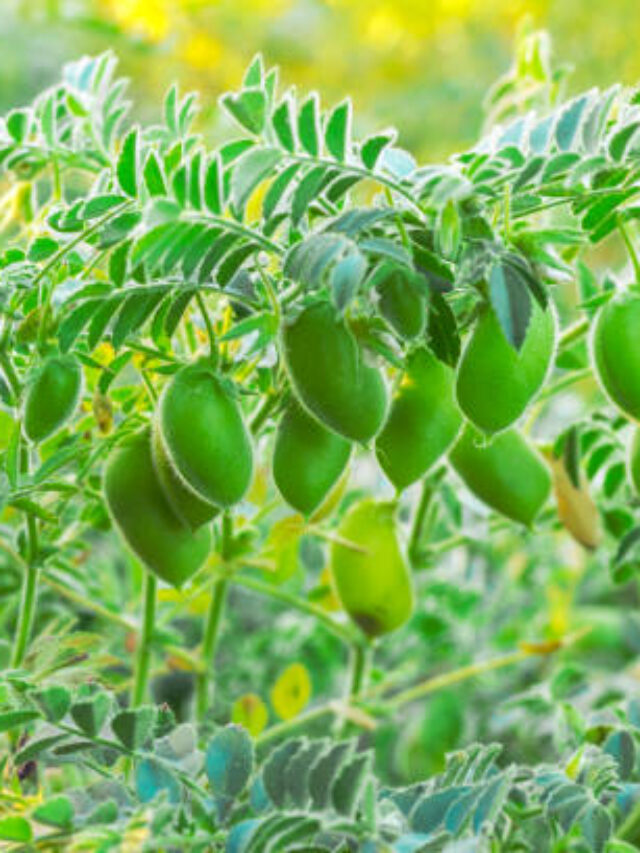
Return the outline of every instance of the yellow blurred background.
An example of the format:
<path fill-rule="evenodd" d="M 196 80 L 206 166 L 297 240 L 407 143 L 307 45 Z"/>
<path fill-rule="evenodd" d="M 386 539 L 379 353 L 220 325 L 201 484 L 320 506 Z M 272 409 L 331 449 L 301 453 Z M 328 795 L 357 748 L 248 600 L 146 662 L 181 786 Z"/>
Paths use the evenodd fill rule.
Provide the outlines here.
<path fill-rule="evenodd" d="M 197 88 L 202 94 L 205 117 L 215 127 L 215 101 L 220 92 L 239 83 L 244 68 L 255 52 L 262 51 L 268 63 L 281 66 L 283 84 L 319 89 L 325 104 L 351 94 L 355 102 L 356 130 L 362 133 L 391 124 L 401 129 L 400 142 L 422 158 L 439 158 L 474 141 L 482 123 L 482 100 L 489 86 L 510 66 L 514 38 L 520 21 L 527 15 L 536 27 L 547 27 L 553 36 L 555 61 L 575 67 L 569 79 L 569 91 L 620 81 L 633 85 L 640 76 L 640 51 L 636 50 L 640 27 L 640 2 L 634 0 L 398 0 L 125 0 L 0 0 L 2 40 L 0 55 L 0 107 L 5 110 L 29 99 L 43 86 L 55 81 L 61 63 L 84 53 L 95 53 L 111 47 L 120 56 L 122 71 L 131 76 L 137 114 L 153 118 L 167 84 L 176 79 L 183 89 Z"/>

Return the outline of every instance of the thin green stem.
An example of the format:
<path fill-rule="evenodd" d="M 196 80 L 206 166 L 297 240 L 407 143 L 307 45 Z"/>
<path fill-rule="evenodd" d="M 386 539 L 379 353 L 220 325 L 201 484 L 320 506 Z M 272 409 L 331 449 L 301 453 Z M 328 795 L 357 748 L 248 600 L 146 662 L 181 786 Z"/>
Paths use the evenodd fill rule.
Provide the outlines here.
<path fill-rule="evenodd" d="M 257 264 L 257 269 L 263 284 L 276 321 L 276 324 L 279 325 L 281 317 L 281 306 L 276 292 L 268 276 L 265 272 L 261 264 Z"/>
<path fill-rule="evenodd" d="M 428 679 L 412 687 L 398 693 L 385 702 L 386 709 L 392 710 L 422 698 L 436 691 L 484 673 L 503 668 L 525 660 L 531 654 L 521 649 L 501 657 L 475 663 Z"/>
<path fill-rule="evenodd" d="M 192 221 L 207 222 L 221 225 L 226 231 L 231 231 L 247 238 L 255 243 L 259 244 L 261 248 L 272 253 L 280 256 L 284 254 L 285 250 L 282 246 L 266 237 L 258 231 L 250 228 L 232 219 L 222 216 L 211 214 L 205 215 L 197 215 L 193 217 Z"/>
<path fill-rule="evenodd" d="M 535 403 L 529 411 L 524 423 L 521 428 L 524 434 L 529 435 L 545 406 L 546 402 L 560 392 L 578 382 L 588 379 L 593 379 L 593 372 L 591 366 L 574 371 L 568 375 L 560 377 L 554 382 L 547 386 L 540 394 Z"/>
<path fill-rule="evenodd" d="M 232 575 L 231 580 L 233 584 L 238 585 L 279 601 L 302 612 L 306 613 L 314 617 L 318 623 L 344 642 L 351 644 L 356 637 L 355 630 L 344 624 L 339 623 L 326 612 L 316 605 L 304 599 L 299 598 L 280 587 L 240 573 Z"/>
<path fill-rule="evenodd" d="M 445 553 L 458 547 L 466 545 L 475 540 L 475 537 L 467 533 L 460 533 L 439 540 L 429 545 L 427 552 L 430 557 Z M 513 526 L 513 522 L 506 519 L 495 519 L 489 522 L 488 529 L 491 534 L 501 531 Z"/>
<path fill-rule="evenodd" d="M 132 205 L 132 202 L 128 201 L 112 209 L 103 216 L 98 219 L 88 228 L 77 235 L 59 249 L 42 268 L 38 274 L 33 278 L 32 287 L 37 286 L 65 255 L 78 245 L 85 241 L 85 239 L 95 233 L 107 222 L 111 219 L 120 214 L 128 207 Z"/>
<path fill-rule="evenodd" d="M 504 186 L 503 205 L 504 236 L 508 242 L 511 238 L 511 188 L 508 184 Z"/>
<path fill-rule="evenodd" d="M 351 676 L 348 695 L 349 702 L 357 699 L 365 688 L 367 679 L 372 649 L 371 644 L 365 640 L 353 643 L 351 651 Z"/>
<path fill-rule="evenodd" d="M 583 317 L 577 322 L 563 330 L 559 339 L 558 350 L 560 351 L 567 348 L 580 339 L 587 333 L 590 327 L 590 319 L 587 317 Z"/>
<path fill-rule="evenodd" d="M 62 246 L 48 261 L 34 278 L 31 287 L 38 287 L 52 269 L 74 248 L 85 241 L 87 237 L 95 233 L 111 219 L 122 213 L 122 212 L 133 203 L 128 201 L 114 208 L 98 219 L 88 228 L 80 233 Z M 46 336 L 47 324 L 53 292 L 55 288 L 53 284 L 46 289 L 42 305 L 42 309 L 37 338 L 38 348 L 42 349 Z"/>
<path fill-rule="evenodd" d="M 140 369 L 139 373 L 143 381 L 146 390 L 153 408 L 155 404 L 157 401 L 157 394 L 154 387 L 149 378 L 146 371 L 144 369 Z"/>
<path fill-rule="evenodd" d="M 0 366 L 9 385 L 16 401 L 19 399 L 21 388 L 18 378 L 10 358 L 4 347 L 0 347 Z"/>
<path fill-rule="evenodd" d="M 142 631 L 139 641 L 135 678 L 132 700 L 133 708 L 143 704 L 147 696 L 148 680 L 151 662 L 151 655 L 156 612 L 156 590 L 157 584 L 155 575 L 146 570 L 144 589 L 144 607 Z"/>
<path fill-rule="evenodd" d="M 201 656 L 203 667 L 197 679 L 196 688 L 196 708 L 198 720 L 202 718 L 212 703 L 212 677 L 215 666 L 215 652 L 220 631 L 222 616 L 227 595 L 228 582 L 227 578 L 219 578 L 213 585 L 209 610 L 206 624 Z"/>
<path fill-rule="evenodd" d="M 277 393 L 269 393 L 264 399 L 253 416 L 250 423 L 250 430 L 253 435 L 257 435 L 279 401 L 281 396 Z"/>
<path fill-rule="evenodd" d="M 399 213 L 398 214 L 395 221 L 404 246 L 410 254 L 411 252 L 411 244 L 403 220 Z M 393 197 L 389 187 L 385 186 L 383 190 L 386 199 L 390 207 L 394 209 Z"/>
<path fill-rule="evenodd" d="M 26 519 L 27 531 L 28 554 L 26 572 L 24 579 L 16 635 L 16 639 L 12 659 L 12 667 L 19 667 L 23 661 L 29 640 L 34 617 L 37 597 L 37 591 L 38 569 L 37 565 L 38 543 L 37 521 L 33 515 L 28 514 Z"/>
<path fill-rule="evenodd" d="M 371 643 L 363 637 L 358 639 L 351 644 L 350 657 L 350 676 L 345 705 L 349 706 L 355 703 L 366 688 L 371 657 L 373 648 Z M 337 736 L 344 736 L 348 729 L 348 721 L 343 717 L 338 721 Z"/>
<path fill-rule="evenodd" d="M 218 354 L 214 329 L 206 306 L 202 294 L 197 291 L 195 296 L 205 327 L 208 336 L 211 359 L 216 364 L 218 359 Z"/>
<path fill-rule="evenodd" d="M 213 697 L 213 675 L 215 671 L 215 656 L 227 595 L 228 579 L 225 575 L 216 579 L 213 585 L 201 651 L 202 670 L 197 677 L 196 686 L 196 713 L 198 719 L 202 719 L 212 705 Z M 231 515 L 227 512 L 223 515 L 221 523 L 221 537 L 220 550 L 223 566 L 228 566 L 233 534 L 233 524 Z"/>
<path fill-rule="evenodd" d="M 568 375 L 559 378 L 542 391 L 538 399 L 543 401 L 554 396 L 560 391 L 576 383 L 593 377 L 593 371 L 591 367 L 587 367 L 574 371 Z"/>
<path fill-rule="evenodd" d="M 445 468 L 442 468 L 433 475 L 424 478 L 422 484 L 420 497 L 413 518 L 408 547 L 408 554 L 410 562 L 414 567 L 417 565 L 420 552 L 420 544 L 424 529 L 426 517 L 439 483 L 444 475 Z"/>
<path fill-rule="evenodd" d="M 634 272 L 635 282 L 636 286 L 640 286 L 640 261 L 627 227 L 621 216 L 618 216 L 618 228 L 626 247 Z"/>
<path fill-rule="evenodd" d="M 370 777 L 365 786 L 363 801 L 363 819 L 368 831 L 371 835 L 375 835 L 377 828 L 377 783 L 375 777 Z"/>
<path fill-rule="evenodd" d="M 17 628 L 16 641 L 13 652 L 12 665 L 15 668 L 19 667 L 23 661 L 31 631 L 35 609 L 37 588 L 37 569 L 30 565 L 24 580 Z"/>
<path fill-rule="evenodd" d="M 582 201 L 585 199 L 585 194 L 583 193 L 553 198 L 549 201 L 531 205 L 520 209 L 516 212 L 512 212 L 512 220 L 530 216 L 534 214 L 566 204 Z M 588 197 L 591 201 L 594 197 L 611 195 L 611 189 L 605 188 L 600 191 L 596 190 L 589 190 Z M 537 189 L 537 195 L 544 194 L 546 187 L 542 186 Z M 636 191 L 627 198 L 627 203 L 635 195 L 640 191 Z M 526 194 L 529 190 L 522 190 Z"/>
<path fill-rule="evenodd" d="M 591 629 L 585 628 L 556 641 L 551 641 L 539 643 L 521 643 L 520 648 L 514 651 L 498 657 L 470 664 L 429 678 L 409 688 L 395 694 L 383 702 L 381 708 L 388 712 L 392 712 L 403 706 L 440 690 L 474 677 L 510 666 L 532 657 L 544 657 L 558 652 L 583 638 Z"/>
<path fill-rule="evenodd" d="M 272 726 L 265 730 L 256 740 L 257 747 L 261 748 L 309 723 L 314 722 L 326 716 L 340 713 L 340 705 L 334 701 L 325 705 L 319 706 L 295 717 Z"/>
<path fill-rule="evenodd" d="M 387 187 L 400 196 L 423 218 L 425 214 L 424 210 L 416 200 L 416 187 L 406 187 L 394 180 L 388 175 L 382 173 L 371 171 L 363 167 L 359 167 L 351 163 L 341 165 L 345 173 L 371 180 L 383 187 Z M 330 166 L 335 168 L 336 162 L 328 158 L 308 155 L 288 155 L 289 159 L 296 162 Z"/>

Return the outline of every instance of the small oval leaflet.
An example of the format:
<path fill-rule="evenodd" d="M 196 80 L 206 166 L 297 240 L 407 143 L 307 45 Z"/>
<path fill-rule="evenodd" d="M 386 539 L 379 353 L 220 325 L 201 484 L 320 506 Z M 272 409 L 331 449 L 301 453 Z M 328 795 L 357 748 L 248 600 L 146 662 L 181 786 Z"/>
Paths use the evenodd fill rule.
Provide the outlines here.
<path fill-rule="evenodd" d="M 253 767 L 253 746 L 250 736 L 246 730 L 237 725 L 231 724 L 218 732 L 209 743 L 205 758 L 205 770 L 213 792 L 217 796 L 228 798 L 233 798 L 239 795 L 244 789 L 250 777 Z"/>

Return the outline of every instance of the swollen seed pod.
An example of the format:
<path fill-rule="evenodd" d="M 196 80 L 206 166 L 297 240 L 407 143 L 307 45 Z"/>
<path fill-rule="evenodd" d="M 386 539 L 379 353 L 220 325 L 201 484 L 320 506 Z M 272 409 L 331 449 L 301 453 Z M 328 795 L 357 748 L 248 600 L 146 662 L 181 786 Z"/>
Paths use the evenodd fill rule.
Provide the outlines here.
<path fill-rule="evenodd" d="M 157 478 L 152 460 L 150 430 L 144 429 L 117 445 L 107 460 L 103 484 L 107 507 L 116 527 L 136 556 L 161 579 L 177 587 L 181 586 L 202 566 L 211 549 L 211 538 L 208 529 L 204 528 L 195 533 L 175 515 Z"/>
<path fill-rule="evenodd" d="M 472 331 L 459 363 L 456 384 L 456 395 L 461 410 L 476 427 L 487 435 L 495 434 L 515 423 L 544 384 L 553 359 L 557 329 L 555 310 L 550 306 L 544 310 L 532 299 L 532 312 L 524 342 L 518 352 L 507 340 L 495 313 L 489 306 L 483 310 Z"/>
<path fill-rule="evenodd" d="M 280 338 L 281 351 L 293 388 L 298 399 L 308 411 L 328 428 L 352 441 L 367 442 L 381 429 L 387 412 L 387 391 L 381 373 L 374 367 L 367 364 L 354 335 L 330 303 L 324 300 L 308 306 L 294 319 L 284 324 Z"/>
<path fill-rule="evenodd" d="M 599 382 L 604 392 L 615 406 L 624 414 L 639 423 L 640 420 L 640 293 L 628 291 L 616 297 L 600 308 L 595 322 L 591 342 L 592 361 Z"/>
<path fill-rule="evenodd" d="M 169 462 L 183 486 L 202 501 L 224 508 L 232 506 L 243 498 L 250 484 L 253 471 L 253 455 L 251 441 L 236 400 L 214 368 L 206 362 L 198 362 L 182 369 L 172 377 L 161 394 L 156 411 L 154 429 L 157 434 L 154 444 L 158 468 L 162 471 Z M 170 487 L 167 494 L 175 500 L 179 500 Z M 163 482 L 169 479 L 162 474 Z"/>
<path fill-rule="evenodd" d="M 580 487 L 576 488 L 569 475 L 562 459 L 551 455 L 549 460 L 553 481 L 553 489 L 556 501 L 558 517 L 565 528 L 575 540 L 589 550 L 597 548 L 601 541 L 602 535 L 598 507 L 591 496 L 585 476 L 580 477 Z"/>
<path fill-rule="evenodd" d="M 380 636 L 399 628 L 409 619 L 413 610 L 414 601 L 412 580 L 408 565 L 399 547 L 394 520 L 395 507 L 393 503 L 364 499 L 353 505 L 348 511 L 338 529 L 339 540 L 333 542 L 331 548 L 330 570 L 333 587 L 343 608 L 354 622 L 370 637 Z"/>
<path fill-rule="evenodd" d="M 392 401 L 389 417 L 376 439 L 376 455 L 380 465 L 398 491 L 404 489 L 419 479 L 445 454 L 460 431 L 462 420 L 454 395 L 454 373 L 452 368 L 440 361 L 428 350 L 422 348 L 415 351 L 409 356 L 405 375 Z"/>
<path fill-rule="evenodd" d="M 27 439 L 35 443 L 40 442 L 51 436 L 68 422 L 78 403 L 82 386 L 82 374 L 80 365 L 72 354 L 47 359 L 36 374 L 26 391 L 23 410 L 23 430 Z"/>
<path fill-rule="evenodd" d="M 340 477 L 351 455 L 351 443 L 341 436 L 327 429 L 318 421 L 309 415 L 295 400 L 291 400 L 278 425 L 275 441 L 273 460 L 273 473 L 275 483 L 285 500 L 296 510 L 306 516 L 310 515 L 320 506 Z"/>
<path fill-rule="evenodd" d="M 156 418 L 154 418 L 151 431 L 151 438 L 152 458 L 157 478 L 173 511 L 181 520 L 193 530 L 210 521 L 220 512 L 220 508 L 204 500 L 189 487 L 177 471 L 168 456 Z"/>
<path fill-rule="evenodd" d="M 507 517 L 528 527 L 532 524 L 551 492 L 551 477 L 548 469 L 540 455 L 517 430 L 513 429 L 501 433 L 486 444 L 476 430 L 467 425 L 449 453 L 451 464 L 472 493 L 488 506 Z"/>
<path fill-rule="evenodd" d="M 378 306 L 381 315 L 398 335 L 407 340 L 415 338 L 423 332 L 426 320 L 426 307 L 425 300 L 412 281 L 401 269 L 395 269 L 376 286 L 379 299 Z"/>

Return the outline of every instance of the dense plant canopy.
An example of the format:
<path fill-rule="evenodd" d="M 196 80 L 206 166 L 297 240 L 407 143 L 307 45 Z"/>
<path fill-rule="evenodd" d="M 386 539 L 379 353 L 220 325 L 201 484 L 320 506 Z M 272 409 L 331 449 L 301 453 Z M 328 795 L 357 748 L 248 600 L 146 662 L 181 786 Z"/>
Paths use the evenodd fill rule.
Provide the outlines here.
<path fill-rule="evenodd" d="M 617 86 L 557 103 L 554 73 L 545 67 L 543 36 L 526 35 L 515 68 L 490 95 L 490 129 L 475 146 L 442 164 L 418 165 L 390 129 L 354 140 L 350 100 L 323 110 L 319 96 L 281 89 L 277 71 L 255 58 L 238 88 L 219 99 L 237 132 L 213 149 L 193 128 L 197 96 L 169 89 L 159 124 L 141 127 L 127 122 L 126 86 L 110 53 L 71 63 L 57 84 L 0 124 L 6 244 L 0 259 L 2 645 L 0 729 L 6 745 L 0 802 L 0 837 L 11 849 L 290 850 L 632 850 L 640 838 L 639 710 L 630 663 L 638 648 L 638 624 L 630 614 L 639 563 L 640 264 L 635 252 L 640 143 L 640 107 L 636 93 Z M 502 668 L 510 681 L 473 680 Z"/>

